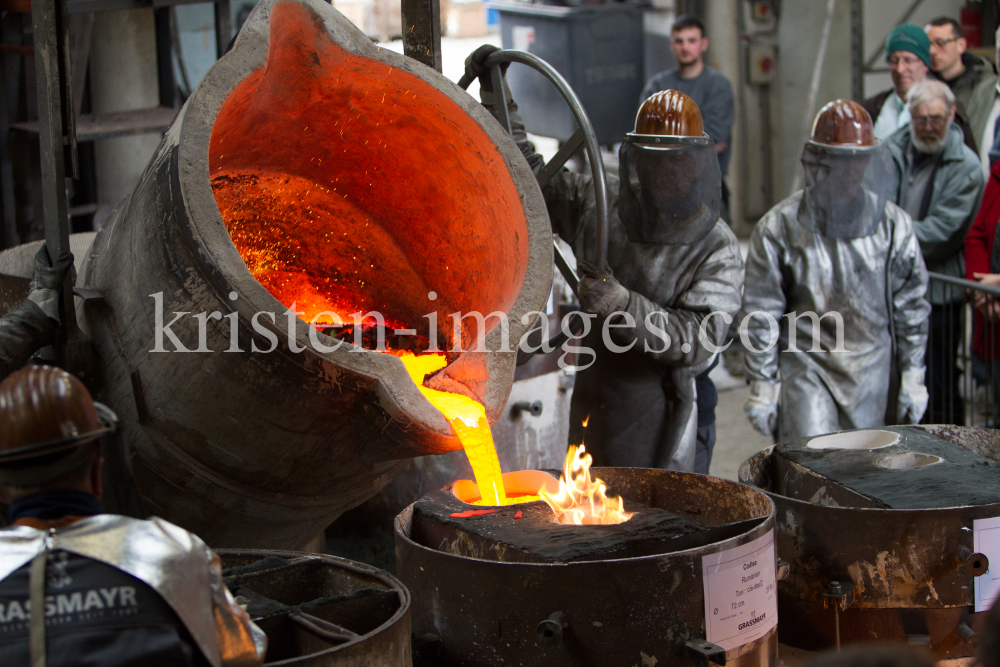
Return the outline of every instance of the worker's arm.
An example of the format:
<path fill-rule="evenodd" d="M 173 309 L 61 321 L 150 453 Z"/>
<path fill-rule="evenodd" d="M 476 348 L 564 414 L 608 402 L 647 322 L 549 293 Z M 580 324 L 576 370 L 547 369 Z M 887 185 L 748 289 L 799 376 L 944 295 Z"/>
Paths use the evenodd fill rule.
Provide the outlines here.
<path fill-rule="evenodd" d="M 892 252 L 889 276 L 893 305 L 893 320 L 895 331 L 897 363 L 900 373 L 925 368 L 924 356 L 928 337 L 928 325 L 931 307 L 926 297 L 928 277 L 918 241 L 908 220 L 898 218 L 905 216 L 904 212 L 897 209 L 894 245 Z"/>
<path fill-rule="evenodd" d="M 614 345 L 641 351 L 656 361 L 677 367 L 695 367 L 705 362 L 718 351 L 732 320 L 740 308 L 740 291 L 743 280 L 743 265 L 736 238 L 728 234 L 698 267 L 689 286 L 670 307 L 663 306 L 634 291 L 627 290 L 620 285 L 602 291 L 618 293 L 614 298 L 592 305 L 588 294 L 595 279 L 589 277 L 581 282 L 581 307 L 590 312 L 596 312 L 601 326 L 606 326 L 607 336 Z M 604 324 L 609 315 L 610 321 Z"/>
<path fill-rule="evenodd" d="M 780 347 L 776 339 L 787 305 L 782 275 L 782 242 L 772 236 L 781 229 L 778 213 L 771 213 L 757 223 L 751 238 L 746 264 L 745 284 L 740 318 L 741 328 L 745 325 L 749 348 L 744 348 L 744 365 L 747 379 L 771 383 L 780 383 L 779 362 Z M 778 331 L 773 331 L 768 315 L 779 325 Z"/>
<path fill-rule="evenodd" d="M 716 144 L 717 153 L 724 152 L 731 140 L 732 127 L 735 116 L 734 96 L 730 82 L 724 76 L 717 76 L 712 78 L 712 88 L 700 109 L 703 117 L 705 131 L 713 140 Z"/>
<path fill-rule="evenodd" d="M 0 318 L 0 380 L 24 366 L 35 352 L 55 342 L 60 322 L 59 293 L 73 265 L 73 256 L 68 253 L 51 263 L 44 243 L 36 254 L 33 274 L 27 299 L 23 303 Z"/>
<path fill-rule="evenodd" d="M 553 176 L 543 191 L 553 231 L 568 243 L 573 244 L 583 227 L 587 212 L 594 208 L 587 203 L 594 201 L 594 196 L 591 178 L 564 168 Z M 494 91 L 491 77 L 485 62 L 489 55 L 500 49 L 492 45 L 483 45 L 475 50 L 465 61 L 466 76 L 479 79 L 481 102 L 496 117 L 496 105 L 502 102 L 506 104 L 511 128 L 512 138 L 535 175 L 545 163 L 544 158 L 535 151 L 535 147 L 528 139 L 524 123 L 518 112 L 518 107 L 511 94 L 504 78 L 503 92 Z"/>
<path fill-rule="evenodd" d="M 25 365 L 34 353 L 43 347 L 54 344 L 59 325 L 47 316 L 38 305 L 27 299 L 22 304 L 0 318 L 0 379 L 4 378 Z"/>

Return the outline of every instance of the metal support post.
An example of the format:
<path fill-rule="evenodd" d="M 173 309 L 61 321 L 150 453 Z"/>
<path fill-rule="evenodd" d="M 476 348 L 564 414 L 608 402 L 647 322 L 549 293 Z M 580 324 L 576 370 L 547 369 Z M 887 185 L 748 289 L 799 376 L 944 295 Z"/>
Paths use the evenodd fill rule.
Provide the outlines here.
<path fill-rule="evenodd" d="M 402 0 L 401 11 L 403 34 L 404 54 L 440 72 L 442 71 L 440 0 Z"/>
<path fill-rule="evenodd" d="M 69 58 L 69 42 L 66 0 L 32 0 L 32 16 L 34 36 L 41 172 L 43 192 L 43 216 L 46 242 L 49 254 L 53 261 L 61 255 L 70 252 L 68 208 L 66 178 L 76 176 L 76 146 Z M 66 314 L 72 318 L 72 302 L 70 298 Z"/>
<path fill-rule="evenodd" d="M 232 24 L 229 0 L 215 0 L 214 5 L 214 11 L 216 38 L 217 58 L 221 58 L 225 53 L 233 36 Z"/>
<path fill-rule="evenodd" d="M 863 0 L 851 0 L 850 7 L 851 35 L 851 71 L 852 99 L 859 102 L 864 99 L 864 77 L 865 73 L 864 56 L 864 25 Z"/>

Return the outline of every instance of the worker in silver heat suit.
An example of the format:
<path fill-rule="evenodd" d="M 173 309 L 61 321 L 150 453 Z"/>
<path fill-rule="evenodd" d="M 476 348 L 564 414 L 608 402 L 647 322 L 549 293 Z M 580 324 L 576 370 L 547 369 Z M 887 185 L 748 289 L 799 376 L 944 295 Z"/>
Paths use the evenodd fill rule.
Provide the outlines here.
<path fill-rule="evenodd" d="M 634 133 L 626 135 L 620 153 L 620 178 L 607 176 L 609 203 L 608 274 L 591 265 L 598 223 L 592 177 L 562 169 L 543 190 L 553 230 L 572 246 L 582 273 L 578 294 L 582 310 L 597 315 L 580 345 L 595 351 L 593 364 L 578 372 L 571 406 L 570 443 L 584 442 L 596 465 L 665 468 L 691 472 L 695 465 L 698 428 L 695 377 L 709 366 L 726 333 L 728 322 L 739 310 L 743 268 L 737 240 L 719 214 L 721 179 L 713 140 L 704 134 L 701 113 L 689 96 L 665 90 L 650 97 L 639 110 Z M 515 140 L 536 173 L 543 161 L 528 141 L 513 101 L 508 99 Z M 603 334 L 605 321 L 612 325 L 627 325 L 630 317 L 635 326 L 609 327 L 607 346 Z M 493 90 L 482 88 L 484 105 L 493 103 Z M 582 365 L 590 359 L 581 354 Z"/>
<path fill-rule="evenodd" d="M 924 383 L 924 361 L 930 306 L 925 297 L 928 277 L 909 214 L 891 202 L 897 179 L 888 147 L 874 138 L 870 115 L 856 102 L 839 100 L 827 104 L 818 114 L 802 157 L 806 187 L 775 206 L 756 224 L 750 244 L 741 317 L 746 369 L 752 392 L 744 410 L 757 432 L 786 441 L 842 430 L 877 427 L 890 423 L 919 423 L 929 400 Z"/>

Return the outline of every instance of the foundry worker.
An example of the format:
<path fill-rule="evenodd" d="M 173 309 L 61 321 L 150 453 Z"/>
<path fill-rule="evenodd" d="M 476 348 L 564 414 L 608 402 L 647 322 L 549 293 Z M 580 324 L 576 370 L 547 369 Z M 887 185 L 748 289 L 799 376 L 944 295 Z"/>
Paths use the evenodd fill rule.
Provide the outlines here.
<path fill-rule="evenodd" d="M 927 274 L 909 215 L 892 202 L 898 177 L 888 147 L 874 138 L 869 114 L 856 102 L 837 100 L 826 105 L 818 114 L 801 159 L 806 187 L 775 206 L 756 224 L 749 247 L 741 322 L 746 334 L 744 363 L 752 391 L 744 410 L 757 432 L 787 441 L 843 430 L 878 427 L 888 423 L 918 423 L 926 408 L 928 398 L 923 379 L 929 305 L 925 297 Z"/>
<path fill-rule="evenodd" d="M 267 639 L 232 598 L 222 579 L 218 560 L 198 537 L 161 519 L 141 520 L 102 513 L 100 502 L 102 488 L 100 438 L 114 429 L 116 418 L 108 408 L 94 402 L 80 381 L 62 370 L 46 366 L 25 366 L 0 384 L 0 500 L 8 504 L 12 526 L 0 530 L 0 665 L 128 665 L 159 666 L 209 665 L 213 667 L 260 665 Z M 33 609 L 45 609 L 45 614 L 32 615 Z"/>
<path fill-rule="evenodd" d="M 0 381 L 23 366 L 33 354 L 42 348 L 55 342 L 61 319 L 59 295 L 73 264 L 73 256 L 68 253 L 58 258 L 56 262 L 51 261 L 44 243 L 35 256 L 33 275 L 27 298 L 17 307 L 0 317 Z"/>
<path fill-rule="evenodd" d="M 739 306 L 743 268 L 737 240 L 719 216 L 721 180 L 714 142 L 705 134 L 700 111 L 690 98 L 673 90 L 652 95 L 639 109 L 634 132 L 626 136 L 620 151 L 620 177 L 607 176 L 609 213 L 608 272 L 587 263 L 592 260 L 598 223 L 592 177 L 561 169 L 543 189 L 553 229 L 574 249 L 582 275 L 578 293 L 582 310 L 595 315 L 590 331 L 580 344 L 596 352 L 593 364 L 578 371 L 571 407 L 570 442 L 585 444 L 596 465 L 669 468 L 673 470 L 707 472 L 715 433 L 698 432 L 695 377 L 710 365 Z M 514 101 L 507 98 L 515 140 L 536 173 L 543 161 L 528 141 Z M 494 91 L 481 64 L 491 51 L 483 47 L 467 60 L 467 73 L 480 77 L 484 105 L 494 105 Z"/>

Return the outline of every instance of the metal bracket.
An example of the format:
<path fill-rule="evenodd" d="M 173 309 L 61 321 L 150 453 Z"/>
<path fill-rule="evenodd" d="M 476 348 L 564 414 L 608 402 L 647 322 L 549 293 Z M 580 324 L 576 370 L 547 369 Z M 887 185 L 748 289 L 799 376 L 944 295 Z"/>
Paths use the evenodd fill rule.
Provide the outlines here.
<path fill-rule="evenodd" d="M 828 588 L 822 595 L 825 608 L 835 607 L 842 611 L 850 607 L 855 601 L 855 584 L 851 582 L 831 581 Z"/>
<path fill-rule="evenodd" d="M 706 640 L 692 640 L 685 643 L 687 648 L 693 653 L 702 658 L 704 665 L 714 664 L 723 665 L 727 665 L 726 650 L 721 647 Z"/>

